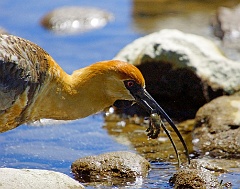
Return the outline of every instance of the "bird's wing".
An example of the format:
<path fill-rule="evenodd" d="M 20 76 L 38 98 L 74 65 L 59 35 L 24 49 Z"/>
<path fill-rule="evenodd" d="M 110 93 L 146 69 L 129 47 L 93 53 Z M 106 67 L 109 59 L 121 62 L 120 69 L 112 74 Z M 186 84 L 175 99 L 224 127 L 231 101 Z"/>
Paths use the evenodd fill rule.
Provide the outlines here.
<path fill-rule="evenodd" d="M 29 104 L 34 94 L 40 87 L 44 82 L 47 74 L 48 64 L 46 56 L 49 56 L 45 51 L 35 44 L 31 42 L 15 36 L 7 35 L 0 35 L 0 114 L 10 108 L 19 96 L 29 87 L 28 92 L 28 100 L 27 104 Z"/>

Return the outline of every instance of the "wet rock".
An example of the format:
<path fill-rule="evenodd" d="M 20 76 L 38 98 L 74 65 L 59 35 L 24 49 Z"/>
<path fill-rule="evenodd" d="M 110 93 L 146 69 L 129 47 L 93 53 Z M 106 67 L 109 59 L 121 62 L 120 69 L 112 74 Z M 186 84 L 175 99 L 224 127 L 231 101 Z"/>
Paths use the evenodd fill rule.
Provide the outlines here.
<path fill-rule="evenodd" d="M 57 9 L 56 9 L 45 15 L 41 20 L 41 22 L 42 26 L 58 34 L 71 34 L 80 33 L 99 28 L 104 27 L 107 23 L 113 19 L 113 18 L 112 14 L 100 9 L 88 7 L 62 7 Z"/>
<path fill-rule="evenodd" d="M 123 184 L 127 182 L 135 182 L 136 179 L 141 178 L 146 176 L 150 167 L 150 165 L 148 161 L 142 157 L 133 153 L 125 151 L 121 151 L 119 152 L 111 152 L 96 156 L 90 156 L 83 158 L 81 158 L 72 163 L 72 171 L 75 175 L 75 179 L 81 182 L 100 182 L 105 183 L 111 185 L 119 185 Z"/>
<path fill-rule="evenodd" d="M 0 168 L 0 188 L 4 188 L 19 189 L 19 188 L 30 189 L 34 188 L 35 189 L 56 188 L 60 188 L 65 189 L 69 188 L 74 189 L 79 189 L 84 188 L 81 184 L 73 179 L 62 173 L 47 170 L 29 169 L 22 169 L 4 168 Z"/>
<path fill-rule="evenodd" d="M 240 168 L 240 162 L 237 160 L 215 159 L 208 159 L 204 158 L 202 159 L 193 159 L 191 160 L 191 164 L 178 170 L 176 174 L 175 173 L 171 179 L 170 178 L 170 183 L 174 185 L 176 189 L 177 188 L 232 188 L 230 182 L 225 182 L 224 178 L 220 183 L 217 181 L 221 181 L 220 176 L 225 173 L 230 172 L 232 172 L 234 168 L 237 172 Z M 232 182 L 236 182 L 238 181 L 234 181 L 234 177 Z"/>
<path fill-rule="evenodd" d="M 173 184 L 175 189 L 189 188 L 190 189 L 200 189 L 204 188 L 208 189 L 213 188 L 220 188 L 220 185 L 217 179 L 217 177 L 212 174 L 211 171 L 208 170 L 204 168 L 197 169 L 190 166 L 189 167 L 185 167 L 181 169 L 178 170 L 176 174 L 175 173 L 171 179 L 170 178 L 170 183 L 172 183 Z"/>
<path fill-rule="evenodd" d="M 191 34 L 186 34 L 176 30 L 162 30 L 136 40 L 121 50 L 115 57 L 115 59 L 123 60 L 135 65 L 141 70 L 146 80 L 146 87 L 149 92 L 159 103 L 171 117 L 187 119 L 194 118 L 197 110 L 203 105 L 213 99 L 224 94 L 232 94 L 240 89 L 240 64 L 230 60 L 223 56 L 217 47 L 210 41 L 202 37 Z M 133 114 L 139 111 L 135 109 L 129 109 L 124 113 Z"/>
<path fill-rule="evenodd" d="M 193 132 L 193 141 L 196 148 L 202 154 L 206 154 L 215 157 L 225 157 L 240 158 L 240 96 L 223 96 L 214 100 L 200 108 L 196 115 L 196 123 L 195 128 Z"/>

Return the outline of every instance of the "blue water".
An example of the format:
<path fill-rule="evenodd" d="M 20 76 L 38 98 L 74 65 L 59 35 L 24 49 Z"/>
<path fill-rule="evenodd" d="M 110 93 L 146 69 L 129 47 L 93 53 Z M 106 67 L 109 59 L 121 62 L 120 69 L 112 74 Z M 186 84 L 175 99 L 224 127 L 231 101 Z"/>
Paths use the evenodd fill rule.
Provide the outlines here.
<path fill-rule="evenodd" d="M 99 1 L 95 0 L 31 0 L 32 1 L 24 0 L 19 1 L 7 0 L 0 0 L 0 26 L 5 28 L 10 33 L 27 39 L 36 43 L 47 51 L 69 75 L 74 70 L 102 60 L 112 59 L 123 47 L 146 33 L 141 33 L 133 27 L 132 10 L 132 0 L 103 0 Z M 0 134 L 0 167 L 25 168 L 36 168 L 53 170 L 62 172 L 72 177 L 70 167 L 72 162 L 79 158 L 84 156 L 100 154 L 106 152 L 124 150 L 135 151 L 131 147 L 120 144 L 107 134 L 107 131 L 102 128 L 104 121 L 102 113 L 84 119 L 61 123 L 55 123 L 51 125 L 43 126 L 31 126 L 23 125 L 13 130 Z M 96 7 L 110 12 L 114 15 L 115 19 L 103 28 L 77 35 L 56 35 L 42 28 L 40 24 L 40 20 L 45 14 L 54 9 L 65 5 L 84 6 Z M 139 181 L 135 186 L 139 188 L 170 188 L 168 180 L 175 171 L 175 167 L 167 163 L 158 163 L 152 165 L 152 170 L 149 174 L 148 178 Z"/>

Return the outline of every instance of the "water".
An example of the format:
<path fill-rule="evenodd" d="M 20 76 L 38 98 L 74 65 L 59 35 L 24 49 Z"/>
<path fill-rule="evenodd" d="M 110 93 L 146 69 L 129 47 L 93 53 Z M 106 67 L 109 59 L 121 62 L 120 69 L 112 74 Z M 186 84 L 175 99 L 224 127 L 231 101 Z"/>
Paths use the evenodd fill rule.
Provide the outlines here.
<path fill-rule="evenodd" d="M 41 0 L 43 1 L 35 0 L 30 1 L 24 0 L 19 1 L 7 0 L 0 0 L 0 24 L 10 33 L 30 40 L 42 47 L 52 56 L 67 73 L 71 73 L 76 69 L 86 66 L 97 61 L 111 59 L 118 53 L 120 49 L 135 39 L 154 31 L 165 28 L 176 28 L 210 37 L 212 38 L 207 22 L 207 17 L 212 11 L 203 12 L 197 11 L 185 14 L 184 12 L 178 11 L 173 14 L 165 14 L 152 17 L 145 16 L 133 17 L 133 12 L 140 9 L 136 2 L 138 1 L 122 0 L 104 0 L 100 1 L 94 0 Z M 103 128 L 104 122 L 102 113 L 84 119 L 67 122 L 56 123 L 45 126 L 31 126 L 23 125 L 13 130 L 0 134 L 0 167 L 25 168 L 36 168 L 60 171 L 72 177 L 70 169 L 71 163 L 77 159 L 84 156 L 100 154 L 106 152 L 124 150 L 135 151 L 131 145 L 120 143 Z M 78 35 L 56 35 L 44 29 L 40 25 L 40 20 L 45 14 L 54 9 L 64 5 L 68 5 L 91 6 L 106 10 L 114 14 L 115 20 L 103 28 Z M 172 188 L 168 183 L 169 178 L 176 170 L 172 164 L 165 162 L 156 162 L 152 164 L 152 168 L 147 179 L 139 180 L 131 187 L 140 188 Z M 235 178 L 239 177 L 239 173 L 233 174 L 225 174 L 223 178 Z M 190 23 L 192 27 L 186 27 Z M 236 182 L 236 187 L 240 185 Z"/>

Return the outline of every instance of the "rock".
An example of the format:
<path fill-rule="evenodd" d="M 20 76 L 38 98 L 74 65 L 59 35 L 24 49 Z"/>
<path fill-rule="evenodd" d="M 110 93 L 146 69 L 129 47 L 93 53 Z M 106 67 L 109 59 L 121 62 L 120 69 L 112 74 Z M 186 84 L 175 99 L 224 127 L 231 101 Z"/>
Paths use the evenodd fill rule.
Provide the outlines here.
<path fill-rule="evenodd" d="M 149 92 L 159 103 L 171 117 L 187 119 L 195 117 L 195 113 L 201 106 L 213 99 L 224 94 L 232 94 L 240 89 L 240 64 L 230 60 L 223 56 L 217 47 L 210 41 L 202 37 L 196 35 L 183 33 L 177 30 L 162 30 L 136 40 L 124 48 L 116 55 L 114 59 L 119 59 L 135 65 L 141 70 L 146 80 L 146 87 Z M 129 111 L 131 115 L 131 109 Z"/>
<path fill-rule="evenodd" d="M 123 184 L 127 182 L 135 182 L 136 179 L 141 178 L 146 176 L 150 167 L 150 165 L 148 161 L 142 157 L 136 154 L 130 152 L 124 151 L 120 151 L 118 152 L 111 152 L 96 156 L 89 156 L 79 159 L 72 163 L 72 171 L 75 175 L 75 179 L 81 182 L 100 182 L 105 183 L 111 185 L 119 185 Z"/>
<path fill-rule="evenodd" d="M 174 185 L 176 189 L 179 188 L 193 188 L 191 189 L 200 188 L 232 188 L 230 182 L 226 182 L 223 178 L 221 184 L 217 181 L 220 180 L 218 181 L 222 180 L 219 178 L 217 179 L 218 176 L 222 176 L 222 174 L 229 172 L 233 172 L 234 168 L 237 172 L 240 168 L 240 163 L 238 160 L 216 159 L 208 159 L 204 158 L 202 159 L 193 159 L 191 160 L 191 164 L 184 167 L 183 167 L 176 172 L 170 180 L 170 183 Z M 235 181 L 233 177 L 232 181 L 236 183 L 238 179 Z"/>
<path fill-rule="evenodd" d="M 225 157 L 240 158 L 240 96 L 223 96 L 214 100 L 200 108 L 196 115 L 196 124 L 193 133 L 193 138 L 194 144 L 197 149 L 202 154 L 208 154 L 214 157 Z"/>
<path fill-rule="evenodd" d="M 107 23 L 113 19 L 113 15 L 107 12 L 96 8 L 86 7 L 80 7 L 74 6 L 76 7 L 62 7 L 54 10 L 44 16 L 41 20 L 41 22 L 42 26 L 58 34 L 71 34 L 80 33 L 99 28 L 104 27 Z"/>
<path fill-rule="evenodd" d="M 217 12 L 215 16 L 211 21 L 212 27 L 213 25 L 213 29 L 215 36 L 216 36 L 223 40 L 225 38 L 231 39 L 233 40 L 237 38 L 240 38 L 240 4 L 232 9 L 226 7 L 222 7 L 218 8 Z"/>
<path fill-rule="evenodd" d="M 176 174 L 175 173 L 171 179 L 170 178 L 170 183 L 173 184 L 175 189 L 189 188 L 190 189 L 200 189 L 207 188 L 205 189 L 216 188 L 220 188 L 220 185 L 217 179 L 217 177 L 212 174 L 211 171 L 208 170 L 204 168 L 197 169 L 190 167 L 185 167 L 183 168 L 178 170 Z"/>
<path fill-rule="evenodd" d="M 19 189 L 19 188 L 30 189 L 34 188 L 35 189 L 39 189 L 54 188 L 63 189 L 72 188 L 70 189 L 84 188 L 81 184 L 63 173 L 46 170 L 30 169 L 22 169 L 4 168 L 0 168 L 0 188 L 4 188 Z"/>
<path fill-rule="evenodd" d="M 213 30 L 214 35 L 220 38 L 222 41 L 220 48 L 225 52 L 226 56 L 231 57 L 231 58 L 239 61 L 240 59 L 240 54 L 239 56 L 240 50 L 240 3 L 239 5 L 231 9 L 226 7 L 222 7 L 218 8 L 216 15 L 211 19 L 211 23 Z"/>

